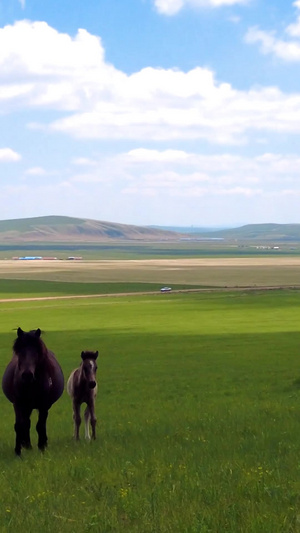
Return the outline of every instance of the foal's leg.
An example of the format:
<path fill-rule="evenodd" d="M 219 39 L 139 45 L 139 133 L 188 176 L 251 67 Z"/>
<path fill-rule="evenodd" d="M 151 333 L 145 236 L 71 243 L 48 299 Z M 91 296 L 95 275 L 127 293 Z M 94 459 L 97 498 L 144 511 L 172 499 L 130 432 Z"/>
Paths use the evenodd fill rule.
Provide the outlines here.
<path fill-rule="evenodd" d="M 92 439 L 95 440 L 96 438 L 96 423 L 95 408 L 95 404 L 94 399 L 91 399 L 89 403 L 88 401 L 86 412 L 88 409 L 88 421 L 90 420 L 92 431 Z M 89 424 L 88 426 L 88 437 L 85 438 L 90 438 L 89 431 Z"/>
<path fill-rule="evenodd" d="M 15 453 L 19 456 L 21 455 L 21 447 L 31 448 L 30 435 L 30 421 L 31 409 L 24 409 L 17 405 L 14 405 L 15 415 L 15 423 L 14 427 L 16 435 L 15 449 Z"/>
<path fill-rule="evenodd" d="M 74 430 L 74 436 L 75 440 L 79 440 L 79 431 L 81 422 L 80 409 L 80 404 L 74 400 L 73 401 L 73 410 Z"/>
<path fill-rule="evenodd" d="M 38 421 L 36 425 L 36 429 L 38 434 L 38 448 L 42 451 L 44 451 L 47 446 L 47 442 L 48 440 L 46 430 L 46 423 L 48 415 L 48 409 L 44 408 L 40 408 L 39 411 Z"/>
<path fill-rule="evenodd" d="M 90 409 L 88 404 L 87 406 L 84 413 L 85 425 L 85 438 L 88 440 L 90 440 L 90 433 L 89 429 L 90 417 Z"/>

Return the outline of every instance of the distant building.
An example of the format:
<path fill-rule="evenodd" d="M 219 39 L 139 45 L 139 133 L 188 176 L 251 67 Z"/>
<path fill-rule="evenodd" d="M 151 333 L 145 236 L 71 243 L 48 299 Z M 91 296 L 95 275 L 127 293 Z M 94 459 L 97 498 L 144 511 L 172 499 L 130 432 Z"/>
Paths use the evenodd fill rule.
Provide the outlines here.
<path fill-rule="evenodd" d="M 42 256 L 26 256 L 22 257 L 19 257 L 19 260 L 41 260 L 43 259 Z"/>

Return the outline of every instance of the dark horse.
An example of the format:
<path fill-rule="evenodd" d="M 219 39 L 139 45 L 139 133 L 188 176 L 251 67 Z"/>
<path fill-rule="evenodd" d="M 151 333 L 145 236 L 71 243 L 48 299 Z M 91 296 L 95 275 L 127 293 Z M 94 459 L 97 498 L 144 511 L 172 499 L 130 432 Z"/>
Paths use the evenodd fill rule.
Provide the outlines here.
<path fill-rule="evenodd" d="M 30 430 L 30 417 L 33 409 L 37 409 L 39 413 L 36 428 L 38 435 L 38 448 L 43 451 L 47 445 L 46 423 L 48 415 L 48 411 L 54 402 L 58 400 L 64 391 L 64 378 L 61 368 L 54 355 L 46 346 L 41 337 L 41 329 L 25 332 L 19 327 L 17 331 L 17 337 L 13 345 L 13 356 L 4 373 L 2 381 L 2 388 L 5 395 L 13 404 L 15 412 L 15 428 L 16 436 L 15 453 L 20 456 L 22 447 L 31 449 Z"/>
<path fill-rule="evenodd" d="M 92 433 L 92 438 L 96 439 L 96 426 L 95 405 L 95 401 L 97 390 L 96 374 L 97 368 L 96 360 L 98 356 L 98 351 L 83 351 L 81 354 L 82 361 L 79 367 L 72 371 L 67 383 L 67 390 L 72 399 L 73 403 L 74 436 L 76 440 L 79 440 L 79 430 L 81 422 L 80 412 L 81 404 L 86 403 L 86 408 L 84 413 L 85 425 L 85 438 L 90 440 L 89 423 L 91 423 Z"/>

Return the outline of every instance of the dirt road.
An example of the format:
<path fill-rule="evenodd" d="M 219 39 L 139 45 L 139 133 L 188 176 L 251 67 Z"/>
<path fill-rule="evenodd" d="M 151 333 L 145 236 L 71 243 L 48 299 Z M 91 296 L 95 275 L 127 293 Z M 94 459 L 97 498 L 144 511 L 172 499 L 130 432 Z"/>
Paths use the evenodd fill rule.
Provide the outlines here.
<path fill-rule="evenodd" d="M 35 297 L 13 298 L 0 299 L 0 303 L 14 302 L 41 301 L 80 299 L 98 298 L 117 297 L 139 296 L 144 295 L 156 295 L 166 299 L 166 295 L 169 295 L 183 293 L 200 293 L 223 292 L 262 291 L 279 290 L 283 289 L 298 290 L 300 289 L 300 285 L 292 285 L 290 286 L 254 286 L 232 287 L 201 288 L 193 289 L 187 289 L 173 290 L 166 293 L 162 293 L 159 291 L 150 291 L 136 292 L 116 293 L 98 294 L 88 295 L 71 295 L 57 296 Z"/>

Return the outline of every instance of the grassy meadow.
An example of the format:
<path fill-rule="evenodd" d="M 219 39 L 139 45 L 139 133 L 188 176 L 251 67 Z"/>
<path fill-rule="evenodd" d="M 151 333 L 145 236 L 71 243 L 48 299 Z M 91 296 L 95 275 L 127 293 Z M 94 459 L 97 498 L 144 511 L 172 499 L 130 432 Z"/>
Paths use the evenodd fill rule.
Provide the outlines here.
<path fill-rule="evenodd" d="M 36 448 L 35 413 L 32 418 L 32 451 L 23 451 L 21 460 L 14 456 L 13 407 L 1 393 L 0 468 L 0 531 L 7 532 L 130 532 L 149 533 L 182 532 L 283 533 L 300 531 L 300 371 L 299 357 L 300 337 L 300 291 L 279 290 L 266 292 L 219 292 L 208 294 L 161 294 L 92 299 L 0 303 L 0 369 L 2 373 L 10 357 L 16 326 L 26 330 L 37 327 L 43 329 L 45 343 L 56 353 L 66 377 L 79 362 L 81 349 L 98 349 L 100 353 L 98 369 L 99 391 L 97 400 L 98 432 L 96 442 L 73 442 L 71 402 L 66 393 L 50 410 L 48 425 L 49 447 L 43 455 Z M 61 283 L 61 293 L 69 290 L 67 283 Z"/>
<path fill-rule="evenodd" d="M 99 350 L 97 414 L 97 441 L 89 443 L 83 439 L 74 443 L 71 402 L 66 392 L 50 410 L 48 422 L 49 447 L 43 455 L 37 450 L 36 413 L 32 416 L 32 451 L 23 450 L 21 460 L 14 455 L 14 409 L 1 392 L 0 465 L 0 532 L 51 532 L 205 533 L 300 533 L 300 289 L 286 289 L 267 291 L 217 291 L 209 293 L 159 293 L 160 286 L 172 284 L 173 289 L 197 287 L 287 286 L 300 285 L 299 264 L 285 259 L 231 263 L 206 263 L 178 261 L 120 261 L 45 262 L 0 262 L 0 373 L 11 357 L 11 347 L 19 325 L 25 330 L 41 327 L 46 345 L 56 353 L 66 377 L 79 363 L 82 349 Z M 15 298 L 72 296 L 79 295 L 80 299 L 19 301 Z M 83 298 L 95 294 L 106 294 L 105 298 Z"/>
<path fill-rule="evenodd" d="M 267 257 L 299 256 L 300 250 L 299 240 L 289 240 L 263 239 L 243 240 L 239 235 L 238 242 L 236 238 L 224 241 L 212 241 L 200 240 L 147 242 L 141 241 L 130 241 L 91 242 L 81 243 L 71 242 L 35 243 L 25 242 L 12 244 L 0 242 L 0 259 L 10 259 L 14 257 L 33 256 L 56 257 L 60 260 L 64 260 L 71 256 L 80 256 L 85 260 L 119 260 L 160 259 L 201 258 L 214 257 L 218 258 L 227 257 L 256 257 L 260 256 Z M 273 249 L 276 244 L 277 248 Z"/>
<path fill-rule="evenodd" d="M 283 287 L 300 286 L 300 256 L 283 256 L 273 257 L 262 254 L 258 257 L 217 257 L 195 258 L 186 257 L 157 259 L 106 259 L 74 261 L 24 261 L 0 260 L 0 293 L 8 294 L 13 293 L 23 296 L 32 292 L 41 295 L 62 294 L 93 294 L 142 291 L 147 290 L 158 290 L 163 285 L 170 285 L 174 288 L 195 287 L 209 288 L 214 287 L 247 287 L 264 286 Z"/>

